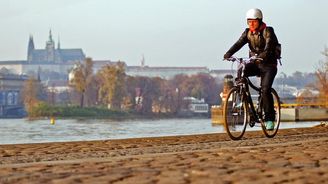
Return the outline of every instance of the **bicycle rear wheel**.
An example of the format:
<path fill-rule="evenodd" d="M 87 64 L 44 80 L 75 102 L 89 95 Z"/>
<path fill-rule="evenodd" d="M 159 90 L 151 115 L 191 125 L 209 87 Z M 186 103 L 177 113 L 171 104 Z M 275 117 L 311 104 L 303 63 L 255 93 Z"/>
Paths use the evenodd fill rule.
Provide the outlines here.
<path fill-rule="evenodd" d="M 223 112 L 224 116 L 224 123 L 225 129 L 227 133 L 231 139 L 236 140 L 241 139 L 245 132 L 248 120 L 248 110 L 246 102 L 244 99 L 244 93 L 239 90 L 238 88 L 234 87 L 227 93 L 226 100 L 225 100 Z"/>
<path fill-rule="evenodd" d="M 281 111 L 280 112 L 281 107 L 280 100 L 278 95 L 276 91 L 272 88 L 271 91 L 271 93 L 273 97 L 274 106 L 275 114 L 274 126 L 273 130 L 268 130 L 266 127 L 265 123 L 262 121 L 261 120 L 261 125 L 263 133 L 269 138 L 273 138 L 277 133 L 280 125 Z M 264 117 L 264 109 L 262 108 L 261 112 L 263 112 L 262 117 Z"/>

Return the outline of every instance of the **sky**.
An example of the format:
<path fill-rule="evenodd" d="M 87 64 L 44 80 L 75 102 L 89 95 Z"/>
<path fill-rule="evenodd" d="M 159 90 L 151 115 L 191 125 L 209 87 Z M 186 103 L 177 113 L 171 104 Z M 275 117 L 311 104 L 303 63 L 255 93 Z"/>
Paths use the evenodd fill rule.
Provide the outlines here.
<path fill-rule="evenodd" d="M 272 26 L 282 46 L 282 66 L 278 67 L 278 72 L 283 72 L 289 75 L 297 71 L 304 72 L 313 72 L 317 69 L 319 61 L 325 59 L 321 53 L 328 44 L 328 27 L 327 14 L 328 0 L 322 0 L 188 0 L 27 0 L 0 0 L 0 60 L 25 60 L 27 56 L 27 47 L 29 36 L 33 35 L 35 47 L 39 49 L 45 48 L 45 43 L 48 39 L 50 28 L 56 43 L 60 40 L 61 48 L 82 48 L 86 55 L 96 60 L 110 60 L 115 61 L 120 60 L 131 66 L 140 65 L 143 55 L 145 59 L 145 64 L 149 66 L 204 66 L 210 69 L 231 69 L 231 63 L 222 60 L 223 55 L 237 40 L 247 26 L 245 15 L 250 8 L 258 8 L 262 10 L 264 16 L 263 20 L 268 26 Z M 248 47 L 246 46 L 234 56 L 241 57 L 247 56 Z"/>

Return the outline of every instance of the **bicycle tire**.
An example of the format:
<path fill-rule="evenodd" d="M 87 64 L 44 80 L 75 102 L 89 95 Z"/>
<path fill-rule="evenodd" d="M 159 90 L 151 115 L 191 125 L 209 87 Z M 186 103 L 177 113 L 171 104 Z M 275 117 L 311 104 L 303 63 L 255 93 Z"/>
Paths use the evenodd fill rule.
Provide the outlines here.
<path fill-rule="evenodd" d="M 274 123 L 274 129 L 272 130 L 268 130 L 265 125 L 265 122 L 263 121 L 261 121 L 261 124 L 262 130 L 266 137 L 271 138 L 273 138 L 277 133 L 279 129 L 280 124 L 281 112 L 281 106 L 280 99 L 276 91 L 272 88 L 271 91 L 271 93 L 273 97 L 274 106 L 275 114 L 275 119 L 273 123 Z M 262 112 L 264 112 L 263 108 L 261 111 Z M 264 117 L 264 113 L 263 116 L 261 117 Z"/>
<path fill-rule="evenodd" d="M 225 99 L 223 112 L 224 116 L 224 126 L 227 133 L 232 140 L 238 140 L 242 138 L 245 132 L 248 121 L 248 112 L 247 103 L 244 97 L 245 97 L 245 93 L 244 92 L 240 92 L 239 88 L 235 87 L 234 87 L 227 93 L 226 100 Z"/>

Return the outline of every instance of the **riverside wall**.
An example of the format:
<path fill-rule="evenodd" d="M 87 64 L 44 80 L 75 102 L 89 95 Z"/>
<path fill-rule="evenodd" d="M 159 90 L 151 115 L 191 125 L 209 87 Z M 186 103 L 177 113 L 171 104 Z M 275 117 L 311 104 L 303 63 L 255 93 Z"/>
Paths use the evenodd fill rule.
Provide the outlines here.
<path fill-rule="evenodd" d="M 328 108 L 302 108 L 298 107 L 300 108 L 282 108 L 281 111 L 282 116 L 281 119 L 283 121 L 321 121 L 328 120 Z"/>
<path fill-rule="evenodd" d="M 316 107 L 291 107 L 289 108 L 281 108 L 281 121 L 327 121 L 328 119 L 328 108 Z M 215 123 L 223 123 L 223 111 L 221 106 L 213 106 L 211 110 L 211 114 L 212 122 Z"/>

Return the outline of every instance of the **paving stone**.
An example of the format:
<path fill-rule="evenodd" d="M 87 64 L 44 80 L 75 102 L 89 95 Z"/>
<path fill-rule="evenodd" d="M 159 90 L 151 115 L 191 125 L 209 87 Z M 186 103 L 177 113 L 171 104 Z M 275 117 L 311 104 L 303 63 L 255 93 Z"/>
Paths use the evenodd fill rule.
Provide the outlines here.
<path fill-rule="evenodd" d="M 56 143 L 11 145 L 0 145 L 0 183 L 163 183 L 207 183 L 320 183 L 326 183 L 328 179 L 328 128 L 307 128 L 299 129 L 281 130 L 275 139 L 266 139 L 261 132 L 247 132 L 247 138 L 239 141 L 231 141 L 223 134 L 216 134 L 181 136 L 102 141 Z"/>

